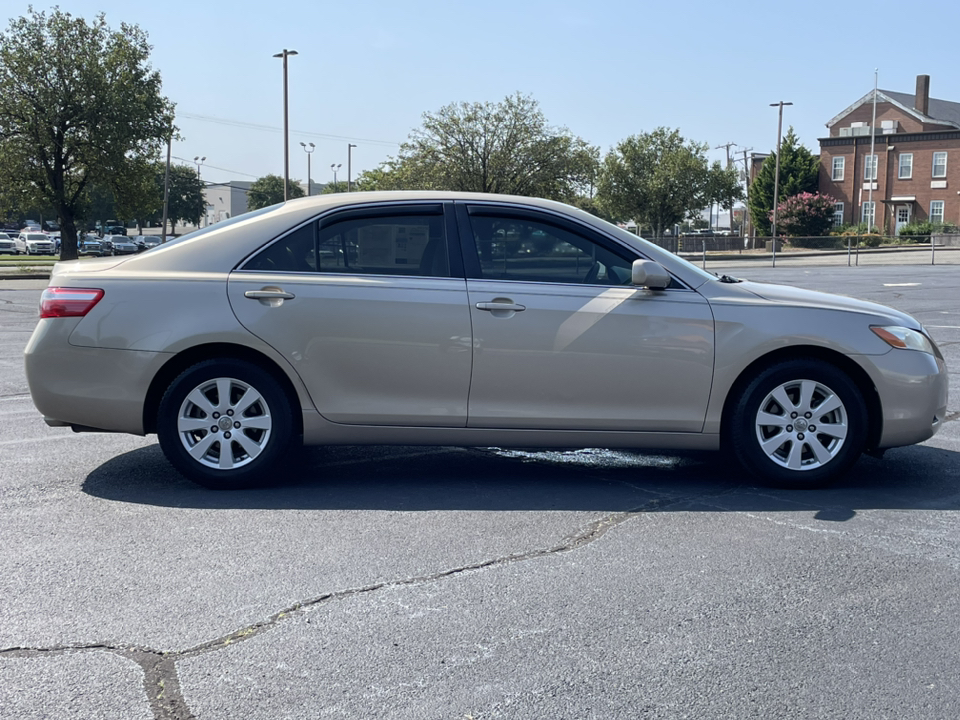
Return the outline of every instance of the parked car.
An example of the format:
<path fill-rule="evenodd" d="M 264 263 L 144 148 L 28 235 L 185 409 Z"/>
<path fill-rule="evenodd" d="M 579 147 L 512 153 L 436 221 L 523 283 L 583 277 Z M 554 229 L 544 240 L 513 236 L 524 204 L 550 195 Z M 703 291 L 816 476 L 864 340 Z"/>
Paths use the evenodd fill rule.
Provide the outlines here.
<path fill-rule="evenodd" d="M 110 238 L 114 255 L 128 255 L 135 254 L 142 249 L 130 238 L 120 235 L 115 235 Z"/>
<path fill-rule="evenodd" d="M 138 237 L 143 250 L 146 250 L 155 247 L 164 241 L 163 237 L 156 235 L 144 235 Z"/>
<path fill-rule="evenodd" d="M 56 255 L 56 248 L 54 243 L 46 233 L 40 232 L 21 232 L 18 238 L 25 243 L 26 249 L 26 253 L 32 255 Z"/>
<path fill-rule="evenodd" d="M 549 200 L 473 193 L 373 192 L 306 197 L 241 215 L 131 257 L 58 263 L 42 296 L 39 323 L 25 352 L 26 375 L 34 403 L 50 425 L 156 435 L 167 458 L 184 475 L 211 488 L 235 488 L 279 479 L 296 443 L 516 446 L 715 450 L 725 447 L 750 471 L 767 482 L 792 487 L 820 486 L 841 476 L 862 453 L 925 441 L 939 430 L 946 417 L 948 378 L 943 356 L 918 320 L 873 302 L 711 274 L 588 213 Z M 511 252 L 534 236 L 544 240 L 525 253 Z"/>
<path fill-rule="evenodd" d="M 112 250 L 106 249 L 100 238 L 95 235 L 88 235 L 78 239 L 78 255 L 83 256 L 97 256 L 112 255 Z"/>
<path fill-rule="evenodd" d="M 26 243 L 17 236 L 12 236 L 5 232 L 0 232 L 0 254 L 5 254 L 18 255 L 22 253 L 26 253 Z"/>

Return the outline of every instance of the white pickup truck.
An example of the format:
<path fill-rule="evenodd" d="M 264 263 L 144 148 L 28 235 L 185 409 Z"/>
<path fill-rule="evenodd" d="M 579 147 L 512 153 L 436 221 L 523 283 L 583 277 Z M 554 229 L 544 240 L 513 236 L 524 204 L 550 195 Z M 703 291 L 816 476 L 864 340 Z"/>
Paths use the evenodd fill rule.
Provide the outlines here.
<path fill-rule="evenodd" d="M 42 232 L 21 232 L 19 236 L 19 240 L 24 241 L 26 248 L 26 253 L 32 255 L 56 255 L 56 249 L 54 241 L 46 234 Z"/>

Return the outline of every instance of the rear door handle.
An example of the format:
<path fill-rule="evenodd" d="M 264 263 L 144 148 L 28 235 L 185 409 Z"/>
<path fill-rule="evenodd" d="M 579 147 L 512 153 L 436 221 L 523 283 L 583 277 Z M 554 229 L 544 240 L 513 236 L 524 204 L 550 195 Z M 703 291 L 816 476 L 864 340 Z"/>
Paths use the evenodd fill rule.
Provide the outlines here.
<path fill-rule="evenodd" d="M 475 304 L 477 309 L 487 311 L 508 311 L 519 312 L 525 310 L 525 306 L 519 304 L 503 302 L 480 302 Z"/>
<path fill-rule="evenodd" d="M 244 296 L 247 298 L 259 300 L 264 305 L 272 307 L 276 307 L 282 304 L 284 300 L 290 300 L 295 298 L 294 294 L 285 291 L 277 287 L 265 287 L 260 290 L 251 290 L 245 291 Z"/>

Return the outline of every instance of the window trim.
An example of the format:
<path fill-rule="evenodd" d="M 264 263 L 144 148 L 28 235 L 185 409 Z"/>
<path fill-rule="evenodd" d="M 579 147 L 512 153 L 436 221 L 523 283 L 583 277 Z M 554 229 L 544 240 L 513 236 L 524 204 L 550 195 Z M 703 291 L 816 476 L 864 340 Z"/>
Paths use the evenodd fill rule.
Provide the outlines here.
<path fill-rule="evenodd" d="M 912 179 L 913 161 L 913 153 L 900 153 L 898 157 L 898 179 Z M 904 160 L 909 158 L 909 164 L 907 168 L 908 172 L 904 175 Z"/>
<path fill-rule="evenodd" d="M 945 201 L 941 200 L 931 200 L 930 205 L 928 218 L 931 223 L 935 222 L 943 224 L 945 215 Z M 933 209 L 934 205 L 939 205 L 939 220 L 934 220 L 934 214 Z"/>
<path fill-rule="evenodd" d="M 933 153 L 932 173 L 931 178 L 947 178 L 948 160 L 948 151 L 937 151 Z M 942 172 L 941 174 L 937 174 L 937 156 L 943 156 Z"/>
<path fill-rule="evenodd" d="M 844 181 L 845 175 L 845 156 L 834 156 L 832 159 L 832 168 L 831 181 L 838 182 Z M 839 162 L 839 168 L 838 165 L 838 160 Z"/>

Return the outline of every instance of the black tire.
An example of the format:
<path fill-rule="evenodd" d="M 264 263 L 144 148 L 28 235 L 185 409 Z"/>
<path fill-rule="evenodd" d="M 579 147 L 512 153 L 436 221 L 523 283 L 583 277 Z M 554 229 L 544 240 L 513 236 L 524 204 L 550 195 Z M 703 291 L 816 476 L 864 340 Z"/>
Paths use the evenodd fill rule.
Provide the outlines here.
<path fill-rule="evenodd" d="M 768 484 L 780 487 L 800 489 L 822 487 L 842 476 L 858 459 L 864 448 L 867 435 L 867 409 L 859 389 L 844 371 L 823 361 L 812 359 L 798 359 L 778 363 L 763 370 L 744 389 L 733 408 L 727 441 L 737 458 L 746 469 Z"/>
<path fill-rule="evenodd" d="M 163 452 L 174 467 L 189 479 L 207 488 L 219 490 L 239 489 L 268 484 L 282 476 L 286 461 L 293 456 L 294 427 L 291 404 L 278 382 L 267 372 L 255 365 L 241 360 L 223 358 L 203 361 L 187 369 L 172 382 L 160 402 L 157 421 L 158 438 Z M 227 397 L 221 400 L 221 389 Z"/>

